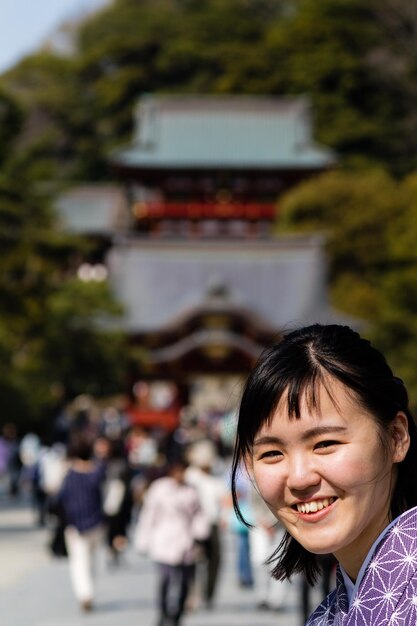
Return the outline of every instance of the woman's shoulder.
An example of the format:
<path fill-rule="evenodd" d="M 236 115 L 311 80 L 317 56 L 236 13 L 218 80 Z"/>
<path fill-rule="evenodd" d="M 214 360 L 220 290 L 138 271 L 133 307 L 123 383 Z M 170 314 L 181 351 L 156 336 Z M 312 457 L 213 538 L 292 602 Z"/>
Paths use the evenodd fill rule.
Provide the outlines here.
<path fill-rule="evenodd" d="M 336 590 L 333 590 L 323 601 L 315 610 L 306 622 L 305 626 L 329 626 L 333 624 L 336 611 L 337 607 L 336 602 Z"/>
<path fill-rule="evenodd" d="M 417 549 L 417 506 L 404 512 L 392 522 L 379 542 L 375 547 L 371 560 L 375 568 L 375 563 L 381 559 L 385 559 L 388 552 L 391 552 L 400 560 L 411 551 L 414 553 Z"/>
<path fill-rule="evenodd" d="M 175 488 L 175 482 L 172 478 L 167 476 L 163 476 L 154 480 L 148 485 L 146 493 L 148 498 L 150 497 L 157 497 L 161 494 L 165 494 L 166 493 L 170 494 L 174 492 Z"/>
<path fill-rule="evenodd" d="M 405 587 L 412 594 L 412 598 L 416 598 L 417 576 L 417 564 L 413 558 L 409 561 L 406 557 L 414 554 L 417 547 L 417 506 L 403 513 L 394 521 L 384 537 L 376 548 L 372 556 L 370 565 L 367 569 L 367 574 L 359 592 L 365 594 L 366 598 L 361 599 L 362 608 L 369 598 L 374 604 L 378 586 L 374 580 L 379 581 L 382 586 L 381 593 L 386 592 L 388 588 L 394 595 L 400 586 L 403 592 Z M 333 590 L 311 615 L 305 626 L 333 626 L 338 609 L 337 590 Z M 372 585 L 374 592 L 373 599 L 368 597 L 368 576 L 372 576 Z M 373 575 L 377 573 L 379 564 L 382 569 L 378 576 Z M 387 556 L 389 556 L 389 568 L 387 569 Z M 391 571 L 395 572 L 395 576 L 391 576 Z M 392 588 L 388 586 L 392 583 Z"/>
<path fill-rule="evenodd" d="M 66 474 L 66 478 L 68 482 L 76 482 L 85 483 L 97 480 L 102 480 L 105 475 L 105 466 L 102 464 L 91 462 L 85 463 L 73 462 L 69 464 Z"/>

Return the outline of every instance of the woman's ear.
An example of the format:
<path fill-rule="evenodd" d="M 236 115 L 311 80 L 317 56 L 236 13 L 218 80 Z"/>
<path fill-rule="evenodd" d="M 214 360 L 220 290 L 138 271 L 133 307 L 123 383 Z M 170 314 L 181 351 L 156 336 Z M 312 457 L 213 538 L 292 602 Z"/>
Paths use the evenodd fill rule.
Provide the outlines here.
<path fill-rule="evenodd" d="M 405 413 L 401 411 L 399 411 L 391 424 L 390 430 L 393 444 L 393 462 L 398 463 L 403 461 L 408 451 L 410 444 L 410 437 L 408 427 L 408 419 Z"/>

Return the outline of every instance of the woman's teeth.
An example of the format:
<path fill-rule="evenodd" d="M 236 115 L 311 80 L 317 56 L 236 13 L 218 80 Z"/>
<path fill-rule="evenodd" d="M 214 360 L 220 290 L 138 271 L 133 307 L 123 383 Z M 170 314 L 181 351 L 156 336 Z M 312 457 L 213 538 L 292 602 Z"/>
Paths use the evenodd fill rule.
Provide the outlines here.
<path fill-rule="evenodd" d="M 326 498 L 322 500 L 316 500 L 311 502 L 301 503 L 297 504 L 297 508 L 298 512 L 305 513 L 314 513 L 327 507 L 334 502 L 335 498 L 331 497 L 332 498 Z"/>

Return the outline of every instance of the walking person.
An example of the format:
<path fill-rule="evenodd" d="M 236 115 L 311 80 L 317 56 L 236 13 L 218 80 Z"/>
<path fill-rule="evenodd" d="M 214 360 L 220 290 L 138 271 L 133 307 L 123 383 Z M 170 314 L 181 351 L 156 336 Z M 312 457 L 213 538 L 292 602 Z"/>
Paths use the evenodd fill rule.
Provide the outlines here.
<path fill-rule="evenodd" d="M 248 525 L 253 525 L 252 497 L 251 496 L 252 486 L 248 476 L 242 466 L 237 472 L 235 476 L 234 488 L 238 496 L 241 509 L 244 519 L 249 521 L 249 524 L 243 522 L 233 509 L 233 502 L 230 502 L 229 528 L 235 538 L 236 546 L 236 572 L 238 585 L 241 587 L 253 588 L 254 584 L 254 577 L 252 565 L 251 550 L 251 540 Z"/>
<path fill-rule="evenodd" d="M 332 553 L 338 561 L 336 587 L 313 613 L 306 626 L 380 626 L 384 624 L 410 626 L 417 623 L 417 438 L 416 426 L 409 409 L 407 392 L 402 381 L 395 376 L 380 352 L 353 330 L 345 326 L 317 324 L 288 333 L 275 345 L 265 351 L 247 380 L 240 407 L 233 471 L 234 476 L 243 462 L 269 508 L 286 529 L 286 536 L 271 558 L 274 578 L 285 579 L 298 572 L 303 573 L 311 584 L 319 573 L 316 555 Z M 235 506 L 240 509 L 234 489 Z"/>
<path fill-rule="evenodd" d="M 224 503 L 226 492 L 224 478 L 213 474 L 213 469 L 216 459 L 216 450 L 212 440 L 203 439 L 192 444 L 188 452 L 188 459 L 190 463 L 185 475 L 187 483 L 195 487 L 199 496 L 201 506 L 209 522 L 209 532 L 207 538 L 202 542 L 203 554 L 202 562 L 197 565 L 197 579 L 199 570 L 203 570 L 203 598 L 206 608 L 212 608 L 221 564 L 221 527 Z"/>
<path fill-rule="evenodd" d="M 119 565 L 121 556 L 125 551 L 128 545 L 128 534 L 132 517 L 133 505 L 133 497 L 127 460 L 122 440 L 109 440 L 109 451 L 106 463 L 106 479 L 104 485 L 104 497 L 103 506 L 106 524 L 106 541 L 110 557 L 110 565 Z"/>
<path fill-rule="evenodd" d="M 185 482 L 186 461 L 181 458 L 170 461 L 167 470 L 167 476 L 154 480 L 145 495 L 136 530 L 135 545 L 140 553 L 148 554 L 158 567 L 158 599 L 159 617 L 158 626 L 180 626 L 187 598 L 193 581 L 196 556 L 196 541 L 207 539 L 210 525 L 201 508 L 198 495 L 194 487 Z"/>
<path fill-rule="evenodd" d="M 288 598 L 291 586 L 288 581 L 278 581 L 273 579 L 270 574 L 270 568 L 267 562 L 275 547 L 283 539 L 284 529 L 270 511 L 256 490 L 252 488 L 251 495 L 251 505 L 253 525 L 250 531 L 250 556 L 253 575 L 257 610 L 264 610 L 285 611 L 288 607 Z"/>
<path fill-rule="evenodd" d="M 83 611 L 91 611 L 93 607 L 94 591 L 94 567 L 97 550 L 104 540 L 104 519 L 102 497 L 102 487 L 105 475 L 105 466 L 92 460 L 93 448 L 91 441 L 82 433 L 75 433 L 70 438 L 68 450 L 69 466 L 59 493 L 59 501 L 65 521 L 65 539 L 69 563 L 70 577 L 74 593 Z"/>
<path fill-rule="evenodd" d="M 65 477 L 68 468 L 67 451 L 65 445 L 60 442 L 53 442 L 51 446 L 42 449 L 38 463 L 39 485 L 45 494 L 45 508 L 46 524 L 50 533 L 49 547 L 53 556 L 58 558 L 67 557 L 67 553 L 65 541 L 65 521 L 62 508 L 59 502 L 59 493 Z"/>

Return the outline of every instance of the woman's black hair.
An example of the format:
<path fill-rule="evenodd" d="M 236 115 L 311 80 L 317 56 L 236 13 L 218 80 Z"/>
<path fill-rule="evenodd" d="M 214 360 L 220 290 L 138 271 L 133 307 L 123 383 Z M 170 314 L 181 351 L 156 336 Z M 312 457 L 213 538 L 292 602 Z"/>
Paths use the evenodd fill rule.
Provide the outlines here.
<path fill-rule="evenodd" d="M 314 324 L 288 333 L 277 343 L 263 352 L 246 382 L 241 400 L 232 468 L 232 494 L 235 511 L 240 520 L 248 525 L 240 512 L 236 487 L 237 475 L 246 458 L 251 455 L 254 438 L 261 427 L 270 421 L 281 398 L 285 398 L 289 417 L 300 419 L 300 403 L 304 397 L 312 408 L 318 407 L 319 386 L 323 385 L 330 392 L 329 383 L 332 378 L 343 383 L 365 410 L 374 416 L 383 433 L 388 431 L 389 425 L 400 410 L 407 416 L 410 436 L 410 447 L 403 461 L 397 465 L 398 473 L 391 501 L 391 515 L 393 519 L 403 512 L 417 505 L 417 431 L 415 422 L 408 406 L 408 394 L 402 381 L 394 376 L 383 355 L 356 332 L 347 326 Z M 281 580 L 301 571 L 312 585 L 316 579 L 320 570 L 315 556 L 300 545 L 287 531 L 282 541 L 268 562 L 275 565 L 271 575 Z"/>
<path fill-rule="evenodd" d="M 90 435 L 88 435 L 84 430 L 74 429 L 70 432 L 67 449 L 67 455 L 69 459 L 78 459 L 86 461 L 91 460 L 93 453 L 93 443 Z"/>

